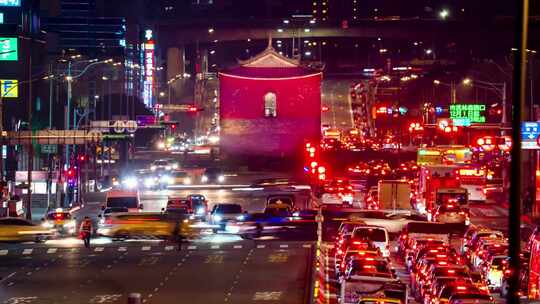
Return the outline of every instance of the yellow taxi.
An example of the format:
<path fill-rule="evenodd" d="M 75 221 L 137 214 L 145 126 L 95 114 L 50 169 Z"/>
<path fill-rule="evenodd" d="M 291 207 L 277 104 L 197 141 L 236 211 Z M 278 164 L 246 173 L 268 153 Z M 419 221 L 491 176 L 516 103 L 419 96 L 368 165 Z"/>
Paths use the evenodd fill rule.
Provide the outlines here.
<path fill-rule="evenodd" d="M 0 218 L 0 242 L 14 242 L 37 241 L 42 241 L 52 234 L 53 230 L 34 224 L 30 221 L 21 218 L 12 217 Z"/>
<path fill-rule="evenodd" d="M 165 213 L 148 213 L 117 213 L 106 215 L 98 225 L 97 234 L 114 238 L 124 238 L 132 236 L 148 236 L 160 238 L 169 238 L 174 236 L 178 233 L 185 238 L 190 238 L 195 234 L 191 226 L 192 223 L 189 217 L 173 217 L 169 216 Z"/>
<path fill-rule="evenodd" d="M 402 301 L 398 299 L 391 298 L 377 297 L 364 297 L 366 298 L 361 298 L 358 302 L 358 304 L 402 304 Z"/>

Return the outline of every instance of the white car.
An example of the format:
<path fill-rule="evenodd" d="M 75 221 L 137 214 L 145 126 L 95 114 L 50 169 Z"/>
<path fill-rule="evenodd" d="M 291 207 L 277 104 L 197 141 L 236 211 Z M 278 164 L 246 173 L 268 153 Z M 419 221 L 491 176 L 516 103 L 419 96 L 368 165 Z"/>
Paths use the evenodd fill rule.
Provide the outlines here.
<path fill-rule="evenodd" d="M 384 228 L 376 226 L 359 226 L 354 228 L 352 235 L 352 238 L 357 239 L 365 239 L 371 241 L 375 247 L 379 249 L 384 257 L 390 257 L 389 236 L 388 231 Z"/>

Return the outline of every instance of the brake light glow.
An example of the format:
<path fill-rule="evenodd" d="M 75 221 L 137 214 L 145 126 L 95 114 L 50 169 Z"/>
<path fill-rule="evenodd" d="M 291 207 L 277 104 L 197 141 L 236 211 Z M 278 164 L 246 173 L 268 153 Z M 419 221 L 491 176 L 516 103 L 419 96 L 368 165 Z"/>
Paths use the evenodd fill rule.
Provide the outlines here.
<path fill-rule="evenodd" d="M 446 271 L 449 273 L 453 274 L 457 271 L 451 269 Z"/>

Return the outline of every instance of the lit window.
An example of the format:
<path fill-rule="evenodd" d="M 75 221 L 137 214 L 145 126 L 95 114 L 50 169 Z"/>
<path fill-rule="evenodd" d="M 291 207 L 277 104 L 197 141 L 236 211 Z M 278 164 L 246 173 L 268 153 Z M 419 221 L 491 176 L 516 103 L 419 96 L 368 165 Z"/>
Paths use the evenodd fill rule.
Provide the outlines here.
<path fill-rule="evenodd" d="M 265 107 L 264 112 L 265 117 L 276 117 L 277 115 L 277 111 L 276 106 L 277 108 L 276 94 L 272 92 L 268 92 L 268 93 L 264 95 L 264 103 Z"/>

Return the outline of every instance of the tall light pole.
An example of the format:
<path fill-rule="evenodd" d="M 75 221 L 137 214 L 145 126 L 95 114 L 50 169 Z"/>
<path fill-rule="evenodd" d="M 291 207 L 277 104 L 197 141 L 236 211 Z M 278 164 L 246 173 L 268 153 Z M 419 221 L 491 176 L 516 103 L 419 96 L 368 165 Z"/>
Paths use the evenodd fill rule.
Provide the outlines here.
<path fill-rule="evenodd" d="M 468 85 L 484 89 L 492 91 L 499 95 L 501 99 L 502 109 L 502 113 L 501 122 L 503 127 L 507 124 L 507 87 L 506 82 L 499 83 L 495 83 L 478 80 L 474 79 L 466 78 L 462 81 L 464 85 Z M 504 132 L 504 129 L 501 131 Z"/>

